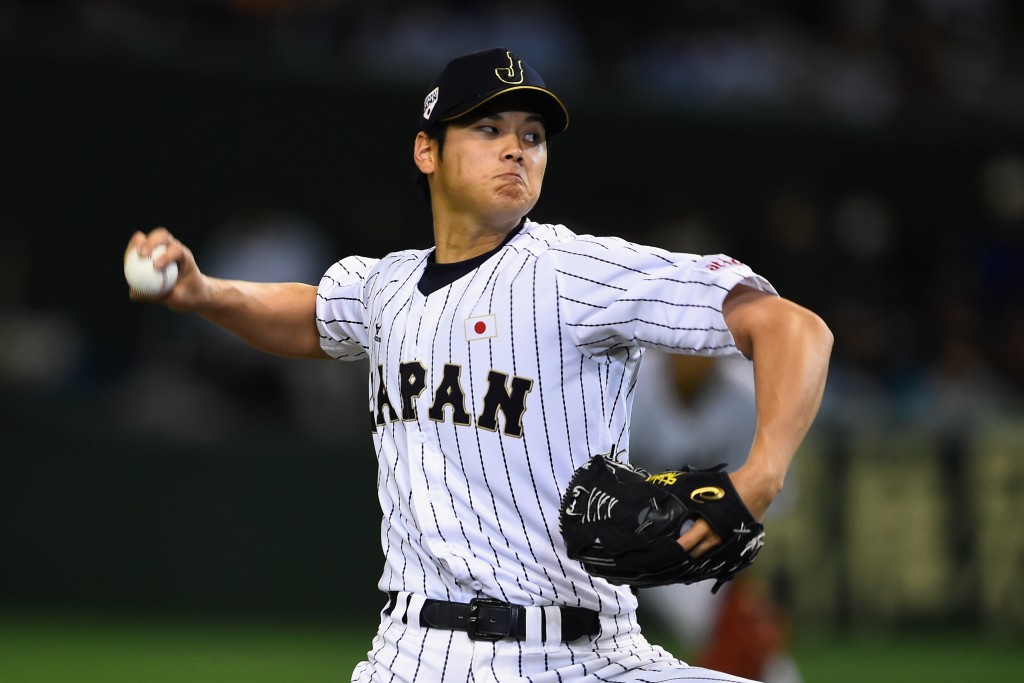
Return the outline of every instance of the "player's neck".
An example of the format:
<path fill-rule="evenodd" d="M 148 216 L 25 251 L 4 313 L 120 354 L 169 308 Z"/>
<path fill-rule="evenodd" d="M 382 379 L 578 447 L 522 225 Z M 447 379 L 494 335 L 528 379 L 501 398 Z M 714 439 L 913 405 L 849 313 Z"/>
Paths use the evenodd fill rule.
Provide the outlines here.
<path fill-rule="evenodd" d="M 520 218 L 506 224 L 486 225 L 468 221 L 452 221 L 440 222 L 435 219 L 435 249 L 434 258 L 437 263 L 454 263 L 466 260 L 493 250 L 503 242 L 510 232 L 520 224 Z"/>

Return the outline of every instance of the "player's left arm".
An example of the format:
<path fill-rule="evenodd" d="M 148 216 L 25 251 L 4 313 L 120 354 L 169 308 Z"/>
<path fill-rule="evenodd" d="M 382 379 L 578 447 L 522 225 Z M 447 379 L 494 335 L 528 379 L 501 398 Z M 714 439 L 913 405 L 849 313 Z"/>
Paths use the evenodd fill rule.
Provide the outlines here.
<path fill-rule="evenodd" d="M 812 423 L 821 403 L 833 340 L 831 331 L 819 316 L 789 300 L 738 284 L 727 296 L 723 305 L 723 315 L 739 350 L 753 361 L 757 420 L 754 439 L 746 463 L 731 475 L 735 487 L 753 515 L 760 520 L 781 488 L 791 461 Z M 705 523 L 698 523 L 680 537 L 680 545 L 698 557 L 720 541 Z"/>

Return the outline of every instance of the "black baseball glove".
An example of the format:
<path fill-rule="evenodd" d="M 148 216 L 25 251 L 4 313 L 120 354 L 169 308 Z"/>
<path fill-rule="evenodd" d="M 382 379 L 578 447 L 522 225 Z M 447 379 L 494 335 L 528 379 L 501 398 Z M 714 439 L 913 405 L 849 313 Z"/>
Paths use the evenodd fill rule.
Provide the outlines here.
<path fill-rule="evenodd" d="M 764 542 L 764 527 L 750 513 L 734 488 L 723 466 L 703 470 L 687 468 L 653 474 L 604 455 L 598 455 L 576 471 L 561 501 L 560 527 L 570 558 L 580 561 L 589 573 L 613 583 L 644 587 L 681 583 L 688 584 L 715 578 L 713 593 L 753 562 Z M 692 558 L 677 542 L 686 521 L 703 517 L 723 541 L 700 558 Z"/>

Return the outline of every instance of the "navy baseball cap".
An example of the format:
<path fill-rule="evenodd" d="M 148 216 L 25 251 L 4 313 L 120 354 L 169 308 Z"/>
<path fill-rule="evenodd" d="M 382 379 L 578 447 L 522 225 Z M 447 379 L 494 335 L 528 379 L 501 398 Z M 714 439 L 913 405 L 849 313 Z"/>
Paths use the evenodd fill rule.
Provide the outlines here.
<path fill-rule="evenodd" d="M 431 131 L 438 123 L 452 121 L 505 94 L 514 92 L 526 95 L 544 118 L 547 136 L 552 136 L 565 130 L 568 125 L 568 111 L 560 99 L 548 89 L 540 75 L 519 56 L 506 48 L 494 48 L 457 57 L 447 64 L 424 99 L 420 131 Z"/>

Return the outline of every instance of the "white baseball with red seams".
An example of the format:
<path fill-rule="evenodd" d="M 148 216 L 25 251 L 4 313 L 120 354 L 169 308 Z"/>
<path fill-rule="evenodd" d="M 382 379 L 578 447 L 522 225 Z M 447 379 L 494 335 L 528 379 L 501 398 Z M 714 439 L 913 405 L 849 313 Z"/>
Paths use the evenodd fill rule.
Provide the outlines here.
<path fill-rule="evenodd" d="M 155 268 L 152 261 L 165 251 L 165 245 L 156 245 L 149 256 L 141 257 L 134 248 L 127 251 L 124 260 L 124 274 L 127 282 L 134 292 L 148 298 L 159 298 L 170 292 L 176 284 L 178 272 L 177 263 L 172 261 L 161 268 Z"/>
<path fill-rule="evenodd" d="M 579 563 L 568 558 L 558 529 L 559 502 L 575 470 L 597 453 L 617 452 L 626 460 L 632 393 L 644 347 L 710 355 L 739 354 L 721 311 L 725 295 L 738 283 L 775 293 L 770 284 L 733 258 L 675 253 L 614 238 L 577 235 L 563 226 L 527 222 L 499 249 L 467 274 L 424 296 L 418 285 L 432 250 L 402 250 L 378 260 L 351 256 L 331 266 L 318 287 L 317 323 L 325 352 L 341 360 L 369 359 L 369 411 L 377 457 L 384 569 L 378 588 L 410 596 L 409 611 L 425 598 L 462 602 L 484 596 L 538 609 L 553 605 L 579 606 L 599 612 L 605 649 L 584 638 L 581 644 L 540 641 L 480 643 L 452 631 L 413 628 L 405 608 L 384 618 L 371 657 L 358 668 L 353 680 L 376 680 L 390 655 L 397 659 L 387 670 L 401 681 L 480 680 L 480 671 L 472 668 L 474 648 L 486 647 L 489 676 L 541 681 L 612 680 L 679 680 L 679 660 L 643 639 L 635 619 L 636 599 L 628 586 L 615 586 L 587 574 Z M 422 639 L 421 657 L 406 661 L 410 638 Z M 736 677 L 689 667 L 709 680 L 736 681 Z"/>

